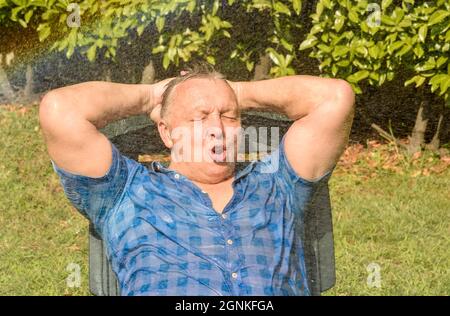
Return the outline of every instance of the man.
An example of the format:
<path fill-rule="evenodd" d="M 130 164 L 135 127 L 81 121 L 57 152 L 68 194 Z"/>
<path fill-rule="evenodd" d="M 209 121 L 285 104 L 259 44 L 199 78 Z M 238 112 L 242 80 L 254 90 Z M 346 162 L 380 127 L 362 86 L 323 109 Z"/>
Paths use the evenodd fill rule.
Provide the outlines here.
<path fill-rule="evenodd" d="M 347 142 L 353 117 L 354 95 L 350 86 L 343 80 L 304 76 L 292 76 L 254 82 L 228 82 L 219 74 L 204 67 L 197 67 L 179 76 L 151 85 L 131 85 L 101 82 L 88 82 L 53 90 L 43 98 L 40 108 L 40 120 L 53 166 L 60 177 L 67 197 L 82 214 L 90 219 L 105 242 L 109 259 L 119 281 L 122 295 L 309 295 L 302 240 L 304 211 L 319 186 L 328 180 Z M 148 114 L 156 122 L 162 141 L 172 152 L 172 160 L 168 168 L 155 161 L 149 169 L 122 154 L 98 129 L 117 119 L 144 113 Z M 253 162 L 240 172 L 235 171 L 240 113 L 249 109 L 282 112 L 295 121 L 281 141 L 279 148 L 260 161 Z"/>

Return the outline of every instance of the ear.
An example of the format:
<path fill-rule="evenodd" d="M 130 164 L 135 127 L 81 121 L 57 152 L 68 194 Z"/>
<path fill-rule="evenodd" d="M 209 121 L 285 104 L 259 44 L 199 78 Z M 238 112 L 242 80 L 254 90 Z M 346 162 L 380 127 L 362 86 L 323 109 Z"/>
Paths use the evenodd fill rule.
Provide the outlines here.
<path fill-rule="evenodd" d="M 158 131 L 163 142 L 167 148 L 171 149 L 173 146 L 174 145 L 172 140 L 171 135 L 169 128 L 169 126 L 165 120 L 161 119 L 157 124 Z"/>

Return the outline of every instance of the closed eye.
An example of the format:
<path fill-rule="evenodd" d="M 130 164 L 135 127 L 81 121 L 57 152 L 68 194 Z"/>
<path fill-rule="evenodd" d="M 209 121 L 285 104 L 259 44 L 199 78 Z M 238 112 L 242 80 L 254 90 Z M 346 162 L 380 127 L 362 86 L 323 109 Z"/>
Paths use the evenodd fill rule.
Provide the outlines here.
<path fill-rule="evenodd" d="M 222 117 L 228 119 L 233 120 L 237 120 L 238 118 L 238 117 L 231 115 L 222 115 Z"/>
<path fill-rule="evenodd" d="M 191 119 L 192 122 L 197 121 L 202 121 L 207 117 L 205 116 L 201 116 L 203 117 L 198 117 Z"/>

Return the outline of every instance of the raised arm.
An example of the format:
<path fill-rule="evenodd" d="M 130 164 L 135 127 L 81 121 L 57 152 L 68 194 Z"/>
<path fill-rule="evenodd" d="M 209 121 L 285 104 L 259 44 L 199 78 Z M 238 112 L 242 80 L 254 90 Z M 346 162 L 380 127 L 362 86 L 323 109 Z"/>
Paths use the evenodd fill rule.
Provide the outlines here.
<path fill-rule="evenodd" d="M 285 147 L 287 159 L 299 176 L 308 180 L 314 180 L 320 178 L 336 164 L 347 143 L 352 123 L 354 110 L 354 94 L 350 85 L 344 80 L 324 78 L 302 75 L 260 81 L 231 83 L 238 97 L 239 105 L 244 111 L 250 109 L 279 112 L 284 114 L 295 121 L 287 132 L 285 140 Z"/>
<path fill-rule="evenodd" d="M 100 177 L 106 174 L 112 162 L 112 153 L 109 140 L 97 130 L 112 122 L 128 116 L 149 113 L 161 102 L 160 98 L 166 81 L 151 85 L 138 85 L 103 82 L 86 82 L 53 90 L 46 94 L 40 103 L 39 118 L 50 157 L 57 165 L 63 169 L 76 174 L 92 177 Z"/>

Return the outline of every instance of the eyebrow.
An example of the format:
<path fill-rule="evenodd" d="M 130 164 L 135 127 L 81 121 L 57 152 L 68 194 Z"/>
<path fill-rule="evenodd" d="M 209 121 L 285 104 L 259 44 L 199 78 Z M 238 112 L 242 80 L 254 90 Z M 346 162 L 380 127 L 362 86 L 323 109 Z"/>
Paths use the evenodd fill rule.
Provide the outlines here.
<path fill-rule="evenodd" d="M 207 106 L 201 105 L 202 106 L 195 107 L 194 110 L 195 113 L 209 113 L 209 108 L 208 110 Z M 220 111 L 221 113 L 230 112 L 238 112 L 238 109 L 230 106 L 225 105 L 221 111 Z"/>

